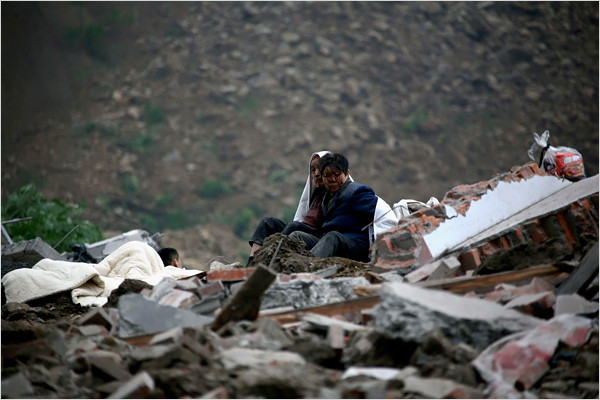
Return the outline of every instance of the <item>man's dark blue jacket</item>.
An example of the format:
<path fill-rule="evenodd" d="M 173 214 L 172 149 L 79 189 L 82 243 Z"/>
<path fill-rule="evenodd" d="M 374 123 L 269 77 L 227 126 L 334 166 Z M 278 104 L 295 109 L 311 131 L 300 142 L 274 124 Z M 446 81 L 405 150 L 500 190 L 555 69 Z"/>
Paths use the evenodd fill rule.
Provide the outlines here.
<path fill-rule="evenodd" d="M 360 229 L 373 222 L 375 210 L 377 202 L 377 197 L 372 189 L 358 183 L 347 180 L 335 194 L 329 205 L 325 204 L 330 197 L 326 196 L 323 202 L 323 208 L 324 220 L 322 228 L 323 233 L 327 232 L 336 231 L 343 234 L 354 241 L 363 250 L 368 251 L 369 245 L 368 229 L 362 230 Z"/>

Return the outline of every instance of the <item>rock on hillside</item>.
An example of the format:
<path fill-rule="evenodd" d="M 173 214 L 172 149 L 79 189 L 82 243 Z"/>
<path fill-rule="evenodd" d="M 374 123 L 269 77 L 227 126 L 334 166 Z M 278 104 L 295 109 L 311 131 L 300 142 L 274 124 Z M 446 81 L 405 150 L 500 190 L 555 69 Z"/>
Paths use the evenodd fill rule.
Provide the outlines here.
<path fill-rule="evenodd" d="M 589 176 L 598 172 L 598 4 L 587 2 L 315 2 L 228 2 L 84 3 L 10 3 L 3 6 L 2 165 L 3 196 L 26 182 L 35 181 L 48 196 L 88 204 L 88 216 L 107 230 L 131 229 L 132 219 L 155 230 L 187 228 L 190 232 L 199 224 L 216 223 L 239 234 L 223 255 L 237 257 L 251 228 L 262 215 L 290 216 L 305 180 L 307 157 L 314 150 L 329 149 L 346 153 L 355 179 L 370 186 L 391 204 L 405 198 L 424 200 L 442 195 L 457 184 L 477 182 L 528 161 L 526 152 L 532 140 L 531 133 L 550 129 L 552 144 L 573 146 L 583 153 Z"/>

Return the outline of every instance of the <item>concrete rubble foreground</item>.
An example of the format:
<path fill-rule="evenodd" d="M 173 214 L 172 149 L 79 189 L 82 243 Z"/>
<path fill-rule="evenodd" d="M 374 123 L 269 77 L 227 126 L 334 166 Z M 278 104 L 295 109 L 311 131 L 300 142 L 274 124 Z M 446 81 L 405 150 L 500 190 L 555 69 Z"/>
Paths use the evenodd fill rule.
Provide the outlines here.
<path fill-rule="evenodd" d="M 268 266 L 262 263 L 246 268 L 232 266 L 210 270 L 180 281 L 166 277 L 155 285 L 127 278 L 102 307 L 83 307 L 72 303 L 69 291 L 23 303 L 2 304 L 2 398 L 509 398 L 598 398 L 598 201 L 597 176 L 596 187 L 564 205 L 555 197 L 551 207 L 548 198 L 563 195 L 561 188 L 537 204 L 526 206 L 528 217 L 508 222 L 519 210 L 497 223 L 492 236 L 481 235 L 488 227 L 437 255 L 421 251 L 429 246 L 423 238 L 441 225 L 446 205 L 466 214 L 477 199 L 451 192 L 438 209 L 423 210 L 402 219 L 396 229 L 379 237 L 372 252 L 373 259 L 363 276 L 343 277 L 334 273 L 342 267 L 312 270 L 292 274 L 280 272 L 276 255 Z M 28 262 L 19 260 L 15 244 L 11 245 L 11 258 L 5 267 L 24 267 Z M 464 193 L 475 193 L 483 187 L 492 188 L 493 184 L 481 183 L 459 189 Z M 511 179 L 522 172 L 536 170 L 529 164 L 510 173 Z M 35 243 L 20 245 L 29 258 Z"/>

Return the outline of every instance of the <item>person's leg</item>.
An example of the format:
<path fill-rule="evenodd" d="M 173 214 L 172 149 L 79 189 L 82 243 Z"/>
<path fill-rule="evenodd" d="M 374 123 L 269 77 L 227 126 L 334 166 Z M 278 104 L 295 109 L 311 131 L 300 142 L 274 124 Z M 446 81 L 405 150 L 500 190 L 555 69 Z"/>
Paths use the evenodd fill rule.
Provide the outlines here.
<path fill-rule="evenodd" d="M 290 234 L 289 237 L 295 239 L 299 239 L 303 241 L 306 245 L 306 249 L 309 250 L 311 249 L 318 243 L 319 239 L 318 237 L 309 233 L 300 231 L 295 231 Z"/>
<path fill-rule="evenodd" d="M 303 223 L 301 222 L 295 221 L 291 221 L 293 222 L 288 223 L 285 227 L 281 232 L 283 234 L 288 236 L 292 233 L 298 231 L 305 232 L 315 236 L 319 235 L 318 234 L 318 232 L 317 232 Z"/>
<path fill-rule="evenodd" d="M 252 247 L 250 256 L 253 256 L 254 252 L 255 251 L 262 246 L 264 239 L 272 234 L 281 232 L 286 226 L 284 222 L 279 219 L 274 217 L 269 216 L 261 219 L 258 224 L 256 229 L 249 241 L 250 246 Z"/>
<path fill-rule="evenodd" d="M 313 247 L 311 251 L 316 257 L 323 258 L 332 257 L 336 256 L 355 260 L 363 262 L 367 262 L 369 259 L 368 250 L 365 250 L 357 246 L 355 242 L 339 232 L 329 232 L 322 236 L 318 243 Z"/>

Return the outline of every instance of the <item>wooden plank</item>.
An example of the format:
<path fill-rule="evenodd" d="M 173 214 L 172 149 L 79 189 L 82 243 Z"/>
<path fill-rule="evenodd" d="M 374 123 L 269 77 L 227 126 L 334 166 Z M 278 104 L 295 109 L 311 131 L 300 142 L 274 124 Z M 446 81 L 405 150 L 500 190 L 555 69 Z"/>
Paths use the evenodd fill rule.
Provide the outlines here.
<path fill-rule="evenodd" d="M 281 324 L 295 322 L 299 321 L 302 314 L 307 313 L 313 313 L 330 316 L 347 312 L 358 311 L 374 307 L 379 301 L 379 296 L 371 296 L 342 302 L 332 303 L 324 305 L 303 308 L 288 312 L 274 313 L 261 313 L 258 317 L 266 317 L 274 319 Z"/>
<path fill-rule="evenodd" d="M 424 288 L 440 289 L 455 293 L 465 293 L 470 291 L 481 292 L 491 291 L 497 285 L 503 283 L 514 283 L 531 280 L 536 277 L 555 277 L 565 272 L 552 265 L 543 265 L 522 270 L 502 272 L 488 275 L 469 277 L 463 277 L 433 281 L 427 281 L 414 284 Z"/>
<path fill-rule="evenodd" d="M 276 277 L 276 273 L 271 270 L 263 264 L 259 265 L 225 306 L 212 323 L 211 328 L 216 331 L 218 330 L 230 321 L 237 321 L 244 320 L 253 321 L 258 317 L 262 295 Z"/>
<path fill-rule="evenodd" d="M 599 245 L 597 241 L 596 243 L 588 252 L 584 257 L 581 262 L 575 270 L 563 284 L 556 290 L 556 295 L 580 293 L 586 289 L 594 278 L 598 275 L 599 267 Z"/>

